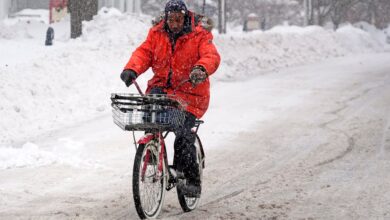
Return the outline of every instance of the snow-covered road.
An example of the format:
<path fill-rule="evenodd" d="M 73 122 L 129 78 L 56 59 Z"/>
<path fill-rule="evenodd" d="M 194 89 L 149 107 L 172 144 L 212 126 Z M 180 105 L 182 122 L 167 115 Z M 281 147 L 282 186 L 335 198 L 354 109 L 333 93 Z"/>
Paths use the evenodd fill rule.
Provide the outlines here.
<path fill-rule="evenodd" d="M 173 191 L 167 194 L 161 218 L 175 219 L 390 219 L 390 172 L 390 62 L 390 53 L 362 55 L 331 59 L 318 64 L 291 68 L 267 74 L 238 83 L 232 82 L 217 82 L 212 89 L 212 103 L 200 131 L 206 149 L 206 165 L 201 205 L 195 212 L 183 214 Z M 43 166 L 0 170 L 0 219 L 137 219 L 131 193 L 131 174 L 134 151 L 130 134 L 122 131 L 113 124 L 110 115 L 102 117 L 40 136 L 25 146 L 26 150 L 45 150 L 50 153 L 36 155 L 44 161 L 57 161 Z"/>

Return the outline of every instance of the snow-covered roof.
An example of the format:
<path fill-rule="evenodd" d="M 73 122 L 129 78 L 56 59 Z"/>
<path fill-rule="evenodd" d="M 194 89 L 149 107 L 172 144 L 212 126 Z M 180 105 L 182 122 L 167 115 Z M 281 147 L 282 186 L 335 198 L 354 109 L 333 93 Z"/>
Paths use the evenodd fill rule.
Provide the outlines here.
<path fill-rule="evenodd" d="M 254 13 L 250 13 L 248 16 L 248 18 L 254 18 L 258 17 L 258 15 Z"/>

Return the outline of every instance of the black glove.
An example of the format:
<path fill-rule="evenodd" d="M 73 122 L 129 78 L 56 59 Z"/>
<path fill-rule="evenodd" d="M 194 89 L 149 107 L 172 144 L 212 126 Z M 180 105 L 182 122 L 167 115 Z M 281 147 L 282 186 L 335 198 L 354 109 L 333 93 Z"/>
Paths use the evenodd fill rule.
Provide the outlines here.
<path fill-rule="evenodd" d="M 122 80 L 123 81 L 124 81 L 127 87 L 129 87 L 137 77 L 137 76 L 136 72 L 130 69 L 127 69 L 123 71 L 120 76 Z"/>
<path fill-rule="evenodd" d="M 205 81 L 208 76 L 205 70 L 202 66 L 195 66 L 192 70 L 190 74 L 190 82 L 195 86 Z"/>

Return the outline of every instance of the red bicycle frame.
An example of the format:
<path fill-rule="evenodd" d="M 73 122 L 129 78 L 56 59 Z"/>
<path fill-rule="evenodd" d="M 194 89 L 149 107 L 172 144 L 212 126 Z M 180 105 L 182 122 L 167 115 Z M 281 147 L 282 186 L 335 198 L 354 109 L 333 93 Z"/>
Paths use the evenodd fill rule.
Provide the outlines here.
<path fill-rule="evenodd" d="M 159 150 L 158 155 L 158 164 L 157 177 L 159 178 L 162 176 L 163 172 L 163 162 L 167 163 L 166 147 L 164 139 L 164 138 L 161 131 L 153 133 L 149 133 L 140 138 L 137 143 L 140 144 L 146 144 L 153 140 L 159 141 L 158 142 L 160 146 L 158 149 Z M 150 154 L 152 153 L 148 150 L 147 150 L 143 164 L 141 176 L 142 181 L 144 181 L 147 165 L 150 159 Z M 134 80 L 133 79 L 133 83 L 136 87 L 139 93 L 143 96 L 145 95 L 141 90 L 139 84 Z M 185 80 L 179 84 L 178 88 L 185 83 L 189 81 L 190 80 Z M 195 133 L 197 133 L 198 127 L 197 128 L 192 130 Z M 201 146 L 202 155 L 204 156 L 203 148 Z M 176 91 L 175 89 L 174 94 Z"/>
<path fill-rule="evenodd" d="M 157 176 L 158 178 L 162 176 L 163 172 L 163 162 L 166 161 L 166 157 L 165 153 L 166 151 L 164 138 L 161 132 L 158 132 L 153 134 L 149 133 L 142 137 L 138 142 L 138 144 L 146 144 L 155 139 L 157 139 L 158 142 L 160 146 L 158 149 L 159 150 L 158 155 L 158 165 Z M 150 154 L 152 153 L 148 150 L 147 150 L 143 164 L 141 176 L 142 181 L 144 181 L 147 165 L 150 159 Z"/>

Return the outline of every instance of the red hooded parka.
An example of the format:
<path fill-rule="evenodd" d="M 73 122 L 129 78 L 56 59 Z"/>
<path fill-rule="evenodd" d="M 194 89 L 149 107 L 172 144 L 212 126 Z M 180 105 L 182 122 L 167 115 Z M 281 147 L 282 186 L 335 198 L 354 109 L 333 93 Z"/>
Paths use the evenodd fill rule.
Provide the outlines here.
<path fill-rule="evenodd" d="M 153 78 L 148 81 L 147 93 L 154 87 L 162 87 L 167 94 L 173 94 L 173 91 L 177 88 L 175 95 L 180 99 L 187 102 L 186 110 L 199 118 L 203 116 L 209 106 L 210 92 L 210 83 L 208 78 L 203 82 L 199 84 L 194 88 L 190 82 L 183 83 L 178 89 L 179 84 L 184 81 L 189 79 L 190 72 L 194 66 L 202 66 L 206 71 L 209 76 L 216 71 L 220 63 L 220 57 L 212 41 L 213 37 L 211 32 L 203 28 L 200 21 L 195 27 L 194 13 L 188 11 L 191 21 L 191 31 L 179 37 L 176 41 L 175 47 L 173 50 L 167 31 L 164 29 L 165 21 L 163 20 L 158 24 L 150 29 L 146 39 L 133 53 L 125 68 L 133 70 L 139 75 L 143 73 L 151 66 L 154 73 Z M 167 87 L 168 77 L 171 70 L 171 87 Z"/>

